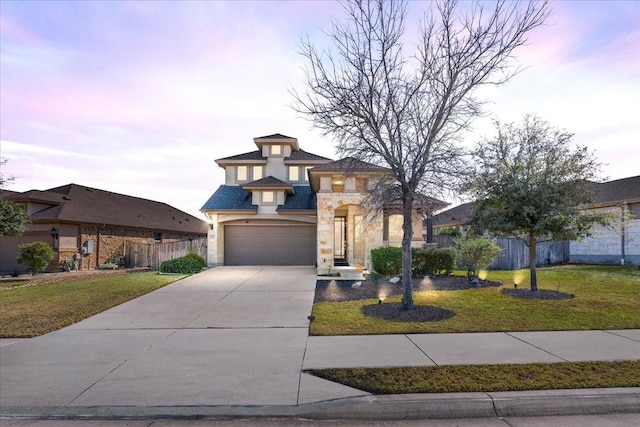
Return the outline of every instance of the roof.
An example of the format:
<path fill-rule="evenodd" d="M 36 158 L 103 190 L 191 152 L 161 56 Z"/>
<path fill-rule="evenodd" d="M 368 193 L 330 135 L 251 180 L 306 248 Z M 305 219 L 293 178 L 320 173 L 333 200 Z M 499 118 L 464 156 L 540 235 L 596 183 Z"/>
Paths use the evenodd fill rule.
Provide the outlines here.
<path fill-rule="evenodd" d="M 262 164 L 266 164 L 267 158 L 262 156 L 262 150 L 256 150 L 254 151 L 240 154 L 215 160 L 221 166 L 230 163 L 243 163 Z M 330 159 L 301 150 L 293 151 L 290 156 L 284 159 L 284 163 L 286 164 L 307 163 L 305 164 L 325 163 L 331 161 Z"/>
<path fill-rule="evenodd" d="M 593 199 L 593 204 L 616 204 L 624 202 L 640 201 L 640 175 L 631 177 L 601 183 L 597 183 L 597 192 Z"/>
<path fill-rule="evenodd" d="M 269 176 L 264 178 L 244 184 L 241 187 L 246 190 L 257 189 L 284 189 L 293 192 L 293 184 L 285 182 L 272 176 Z"/>
<path fill-rule="evenodd" d="M 41 203 L 48 206 L 30 216 L 31 220 L 36 223 L 51 222 L 102 224 L 116 226 L 188 233 L 193 234 L 207 234 L 206 222 L 164 203 L 74 184 L 69 184 L 43 191 L 35 190 L 13 194 L 7 197 L 16 201 Z"/>
<path fill-rule="evenodd" d="M 433 216 L 432 222 L 433 226 L 441 226 L 458 225 L 463 224 L 470 220 L 473 210 L 473 205 L 470 201 L 469 203 L 462 204 Z"/>
<path fill-rule="evenodd" d="M 257 212 L 257 205 L 252 205 L 252 197 L 250 192 L 238 186 L 230 186 L 222 185 L 216 191 L 202 207 L 200 211 L 238 211 Z M 277 208 L 278 212 L 316 211 L 317 207 L 315 194 L 313 194 L 309 186 L 295 186 L 295 194 L 288 194 L 286 198 L 285 203 Z"/>
<path fill-rule="evenodd" d="M 257 211 L 257 205 L 252 205 L 252 200 L 251 193 L 238 186 L 231 186 L 221 185 L 202 207 L 200 211 L 232 210 L 230 211 Z"/>
<path fill-rule="evenodd" d="M 315 193 L 313 193 L 310 186 L 296 186 L 296 195 L 289 195 L 286 199 L 285 204 L 278 207 L 277 211 L 283 213 L 305 211 L 317 211 L 317 202 Z"/>
<path fill-rule="evenodd" d="M 342 172 L 349 171 L 358 171 L 362 172 L 369 171 L 389 171 L 389 169 L 351 157 L 347 157 L 345 158 L 330 162 L 317 166 L 312 169 L 312 172 L 321 171 L 338 171 Z"/>
<path fill-rule="evenodd" d="M 288 145 L 292 148 L 292 151 L 299 151 L 298 139 L 290 137 L 279 133 L 275 133 L 275 134 L 259 137 L 254 138 L 254 142 L 260 150 L 264 144 L 271 145 L 281 143 Z"/>
<path fill-rule="evenodd" d="M 293 151 L 289 157 L 285 158 L 285 164 L 293 162 L 320 162 L 324 163 L 332 161 L 331 159 L 311 153 L 305 151 L 301 149 L 297 151 Z"/>
<path fill-rule="evenodd" d="M 251 152 L 239 154 L 215 160 L 218 164 L 230 162 L 243 161 L 251 161 L 257 163 L 266 163 L 267 158 L 262 156 L 262 150 L 256 150 Z"/>
<path fill-rule="evenodd" d="M 275 133 L 270 135 L 258 137 L 257 137 L 253 139 L 258 139 L 262 140 L 267 139 L 287 139 L 294 140 L 297 138 L 293 138 L 279 133 Z"/>

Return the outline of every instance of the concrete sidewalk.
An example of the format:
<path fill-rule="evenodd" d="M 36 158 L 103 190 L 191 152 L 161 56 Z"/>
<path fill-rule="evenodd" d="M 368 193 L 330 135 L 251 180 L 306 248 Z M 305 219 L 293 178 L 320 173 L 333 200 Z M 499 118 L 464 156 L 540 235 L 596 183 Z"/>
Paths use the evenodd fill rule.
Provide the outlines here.
<path fill-rule="evenodd" d="M 640 388 L 512 393 L 480 393 L 392 396 L 375 396 L 303 373 L 307 369 L 334 367 L 416 366 L 455 364 L 523 363 L 589 360 L 640 360 L 640 330 L 608 331 L 450 334 L 323 337 L 307 337 L 316 279 L 313 267 L 217 267 L 178 282 L 56 332 L 30 340 L 0 340 L 0 415 L 6 417 L 121 418 L 174 418 L 259 416 L 329 418 L 438 418 L 541 414 L 541 405 L 551 415 L 637 411 L 640 406 Z"/>

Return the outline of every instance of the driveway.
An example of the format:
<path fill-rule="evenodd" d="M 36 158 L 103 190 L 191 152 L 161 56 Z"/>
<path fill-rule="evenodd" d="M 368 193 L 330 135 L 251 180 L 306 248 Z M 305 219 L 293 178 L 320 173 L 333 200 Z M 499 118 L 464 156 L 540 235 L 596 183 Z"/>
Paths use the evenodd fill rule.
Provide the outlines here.
<path fill-rule="evenodd" d="M 310 267 L 258 267 L 218 267 L 187 278 L 58 331 L 31 340 L 5 341 L 0 351 L 0 404 L 5 412 L 15 413 L 18 407 L 208 406 L 215 405 L 295 405 L 344 396 L 362 395 L 362 392 L 315 378 L 301 372 L 308 335 L 308 326 L 316 280 L 315 269 Z"/>

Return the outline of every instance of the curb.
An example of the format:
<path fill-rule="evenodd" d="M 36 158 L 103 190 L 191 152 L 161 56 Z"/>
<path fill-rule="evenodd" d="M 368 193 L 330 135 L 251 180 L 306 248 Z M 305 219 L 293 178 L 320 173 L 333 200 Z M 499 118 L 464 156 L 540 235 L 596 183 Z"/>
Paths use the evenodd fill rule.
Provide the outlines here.
<path fill-rule="evenodd" d="M 509 392 L 389 395 L 341 399 L 303 405 L 261 406 L 158 406 L 136 407 L 132 406 L 58 407 L 4 407 L 0 409 L 0 419 L 97 419 L 104 420 L 127 419 L 223 419 L 246 418 L 293 418 L 323 420 L 399 420 L 422 419 L 475 418 L 583 415 L 622 413 L 636 413 L 640 411 L 640 388 L 610 388 L 606 389 L 588 389 Z"/>

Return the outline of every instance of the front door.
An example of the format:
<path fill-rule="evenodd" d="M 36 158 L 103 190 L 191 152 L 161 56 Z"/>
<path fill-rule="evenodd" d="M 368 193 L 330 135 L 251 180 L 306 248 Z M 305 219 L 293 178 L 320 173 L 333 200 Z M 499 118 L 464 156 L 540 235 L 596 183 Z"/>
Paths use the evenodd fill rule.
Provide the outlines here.
<path fill-rule="evenodd" d="M 346 217 L 335 217 L 334 222 L 334 264 L 337 265 L 346 263 L 347 246 L 346 229 Z"/>

